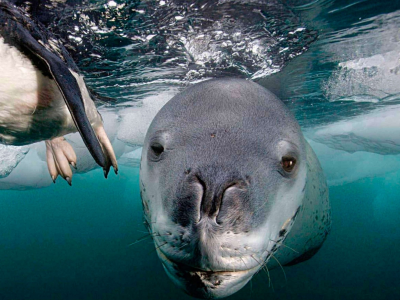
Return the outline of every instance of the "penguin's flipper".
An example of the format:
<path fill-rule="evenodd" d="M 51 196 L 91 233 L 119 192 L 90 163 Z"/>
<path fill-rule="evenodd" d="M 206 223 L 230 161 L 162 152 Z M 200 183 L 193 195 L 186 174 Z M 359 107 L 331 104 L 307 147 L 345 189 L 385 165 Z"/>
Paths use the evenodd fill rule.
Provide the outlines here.
<path fill-rule="evenodd" d="M 50 52 L 45 51 L 33 43 L 29 46 L 34 50 L 36 55 L 40 57 L 48 66 L 51 74 L 60 90 L 62 95 L 69 110 L 72 118 L 87 148 L 97 163 L 108 173 L 110 166 L 110 161 L 104 154 L 99 141 L 87 117 L 83 100 L 80 88 L 75 78 L 65 64 L 57 56 Z"/>
<path fill-rule="evenodd" d="M 73 120 L 86 146 L 94 159 L 104 170 L 106 175 L 111 167 L 110 157 L 104 152 L 96 135 L 86 114 L 83 100 L 81 90 L 76 80 L 70 70 L 77 71 L 76 66 L 66 50 L 56 39 L 52 37 L 42 25 L 34 22 L 26 16 L 23 11 L 4 1 L 0 1 L 0 35 L 4 37 L 6 41 L 10 42 L 17 46 L 22 52 L 39 61 L 38 66 L 41 65 L 47 67 L 47 71 L 56 83 L 60 91 L 71 114 Z"/>

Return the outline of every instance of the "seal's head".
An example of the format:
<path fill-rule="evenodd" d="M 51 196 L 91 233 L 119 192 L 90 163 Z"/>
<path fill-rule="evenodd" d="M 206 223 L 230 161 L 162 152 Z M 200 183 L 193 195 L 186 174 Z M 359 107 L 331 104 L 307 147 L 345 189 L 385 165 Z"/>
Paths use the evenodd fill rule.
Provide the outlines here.
<path fill-rule="evenodd" d="M 277 240 L 282 240 L 289 231 L 302 203 L 307 174 L 305 148 L 305 142 L 298 124 L 289 111 L 277 97 L 259 85 L 248 81 L 236 79 L 219 79 L 196 84 L 173 98 L 160 110 L 148 130 L 143 149 L 141 165 L 141 191 L 145 217 L 155 242 L 158 254 L 170 278 L 192 296 L 204 298 L 219 298 L 228 296 L 242 288 L 278 248 Z"/>

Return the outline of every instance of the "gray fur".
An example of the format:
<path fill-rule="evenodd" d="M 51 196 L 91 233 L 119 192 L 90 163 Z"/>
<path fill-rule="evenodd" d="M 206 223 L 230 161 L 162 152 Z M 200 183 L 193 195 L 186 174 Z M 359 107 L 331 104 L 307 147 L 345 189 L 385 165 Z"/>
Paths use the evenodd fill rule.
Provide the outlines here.
<path fill-rule="evenodd" d="M 265 261 L 273 268 L 276 264 L 274 256 L 282 265 L 308 258 L 302 254 L 315 252 L 325 239 L 330 227 L 328 192 L 323 174 L 318 161 L 302 134 L 299 125 L 290 112 L 280 100 L 266 89 L 252 82 L 238 79 L 219 79 L 196 84 L 173 98 L 162 108 L 153 121 L 147 133 L 143 149 L 141 168 L 141 191 L 146 220 L 155 242 L 159 256 L 170 278 L 192 296 L 207 298 L 221 298 L 234 293 L 247 283 Z M 290 174 L 282 169 L 281 158 L 288 155 L 294 157 L 298 163 Z M 297 250 L 291 251 L 281 243 Z"/>

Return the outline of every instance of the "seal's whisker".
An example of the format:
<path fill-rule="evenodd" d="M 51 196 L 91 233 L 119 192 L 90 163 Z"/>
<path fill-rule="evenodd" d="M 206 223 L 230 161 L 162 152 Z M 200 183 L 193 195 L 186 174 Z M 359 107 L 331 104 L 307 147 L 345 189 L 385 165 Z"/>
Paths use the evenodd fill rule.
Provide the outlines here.
<path fill-rule="evenodd" d="M 157 232 L 153 232 L 155 233 L 148 233 L 152 236 L 165 236 L 170 234 L 162 234 L 162 235 Z"/>
<path fill-rule="evenodd" d="M 250 256 L 260 265 L 260 270 L 262 269 L 268 276 L 269 283 L 269 287 L 272 287 L 272 290 L 274 290 L 271 279 L 269 270 L 267 266 L 266 267 L 266 262 L 264 263 L 260 263 L 256 258 L 255 259 L 253 255 Z"/>
<path fill-rule="evenodd" d="M 146 236 L 159 236 L 161 235 L 157 232 L 144 232 L 142 233 L 147 233 Z"/>
<path fill-rule="evenodd" d="M 155 249 L 155 251 L 159 249 L 169 243 L 167 242 L 166 242 L 162 244 L 157 246 Z"/>
<path fill-rule="evenodd" d="M 300 253 L 296 250 L 286 245 L 282 242 L 280 242 L 270 239 L 270 241 L 274 242 L 276 244 L 280 244 L 285 247 L 293 251 L 294 252 L 299 254 Z"/>
<path fill-rule="evenodd" d="M 269 287 L 273 288 L 272 289 L 273 292 L 274 290 L 274 288 L 273 283 L 271 279 L 269 270 L 267 266 L 267 261 L 268 263 L 267 259 L 266 259 L 262 266 L 262 267 L 264 271 L 266 270 L 268 275 L 269 281 Z"/>
<path fill-rule="evenodd" d="M 267 256 L 264 261 L 262 265 L 262 268 L 266 269 L 269 275 L 269 270 L 267 266 L 269 256 Z M 269 278 L 270 280 L 270 284 L 268 285 L 272 288 L 273 292 L 274 290 L 273 284 L 271 279 Z M 271 252 L 266 249 L 267 250 L 263 251 L 268 253 L 268 255 L 273 256 L 272 252 Z M 285 277 L 286 279 L 286 276 Z"/>
<path fill-rule="evenodd" d="M 273 288 L 272 289 L 272 291 L 274 291 L 274 287 L 272 281 L 270 277 L 270 273 L 268 268 L 266 264 L 263 268 L 263 270 L 267 270 L 267 272 L 269 279 L 269 287 Z"/>
<path fill-rule="evenodd" d="M 132 243 L 127 246 L 128 247 L 129 247 L 138 243 L 147 239 L 148 238 L 156 236 L 165 236 L 169 234 L 160 235 L 160 234 L 156 232 L 157 233 L 148 233 L 148 234 L 144 236 L 139 238 Z"/>
<path fill-rule="evenodd" d="M 128 247 L 132 246 L 138 243 L 147 239 L 148 238 L 152 237 L 152 235 L 151 234 L 147 234 L 147 235 L 140 238 L 139 238 L 133 242 L 126 246 Z"/>
<path fill-rule="evenodd" d="M 274 255 L 270 253 L 271 257 L 278 263 L 284 275 L 286 283 L 287 285 L 287 277 L 283 267 L 279 261 Z"/>
<path fill-rule="evenodd" d="M 247 268 L 248 268 L 246 263 L 245 262 L 241 256 L 240 258 L 244 264 L 247 270 Z"/>
<path fill-rule="evenodd" d="M 190 244 L 188 243 L 186 243 L 177 248 L 179 250 L 183 248 L 188 245 Z"/>
<path fill-rule="evenodd" d="M 247 265 L 243 259 L 243 258 L 240 254 L 241 254 L 239 250 L 240 249 L 235 249 L 233 250 L 239 254 L 238 258 L 239 259 L 242 261 L 246 268 L 247 269 L 248 268 Z"/>
<path fill-rule="evenodd" d="M 260 271 L 261 273 L 261 266 L 255 273 L 254 275 L 257 275 Z"/>

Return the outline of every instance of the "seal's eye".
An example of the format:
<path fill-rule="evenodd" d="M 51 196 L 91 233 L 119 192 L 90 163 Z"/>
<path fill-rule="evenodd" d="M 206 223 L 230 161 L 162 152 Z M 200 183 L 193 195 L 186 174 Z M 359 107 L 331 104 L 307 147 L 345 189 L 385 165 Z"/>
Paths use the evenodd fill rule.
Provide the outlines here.
<path fill-rule="evenodd" d="M 288 156 L 283 156 L 281 162 L 282 167 L 285 171 L 291 173 L 294 168 L 296 164 L 296 159 L 294 157 Z"/>
<path fill-rule="evenodd" d="M 157 158 L 164 152 L 164 147 L 159 143 L 153 143 L 150 147 L 151 150 L 153 155 Z"/>

